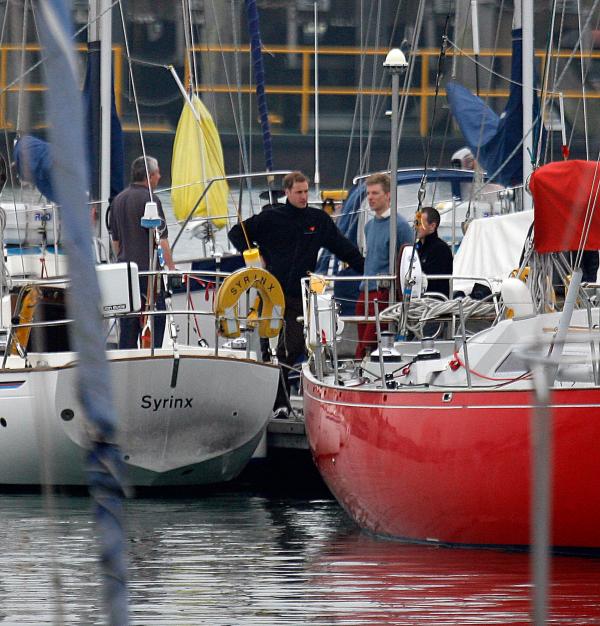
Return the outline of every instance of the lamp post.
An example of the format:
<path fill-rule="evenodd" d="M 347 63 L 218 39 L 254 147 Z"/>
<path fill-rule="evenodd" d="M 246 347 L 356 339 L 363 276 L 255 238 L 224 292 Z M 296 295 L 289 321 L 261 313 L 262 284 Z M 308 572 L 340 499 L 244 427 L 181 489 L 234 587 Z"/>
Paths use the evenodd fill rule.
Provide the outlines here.
<path fill-rule="evenodd" d="M 390 170 L 390 230 L 389 253 L 389 273 L 393 274 L 395 270 L 397 235 L 397 181 L 396 177 L 397 167 L 398 133 L 399 87 L 400 76 L 406 69 L 408 65 L 404 54 L 398 47 L 389 51 L 383 64 L 388 70 L 392 77 L 392 100 L 391 125 Z M 395 302 L 395 284 L 389 294 L 390 304 Z"/>

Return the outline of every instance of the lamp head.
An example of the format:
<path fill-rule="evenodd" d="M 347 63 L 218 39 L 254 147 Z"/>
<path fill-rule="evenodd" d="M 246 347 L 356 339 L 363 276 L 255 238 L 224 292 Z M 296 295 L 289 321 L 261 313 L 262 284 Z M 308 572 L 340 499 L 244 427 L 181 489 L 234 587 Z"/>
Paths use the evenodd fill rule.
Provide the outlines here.
<path fill-rule="evenodd" d="M 389 51 L 383 64 L 383 66 L 389 68 L 391 71 L 404 69 L 409 65 L 404 54 L 399 48 L 394 48 Z"/>

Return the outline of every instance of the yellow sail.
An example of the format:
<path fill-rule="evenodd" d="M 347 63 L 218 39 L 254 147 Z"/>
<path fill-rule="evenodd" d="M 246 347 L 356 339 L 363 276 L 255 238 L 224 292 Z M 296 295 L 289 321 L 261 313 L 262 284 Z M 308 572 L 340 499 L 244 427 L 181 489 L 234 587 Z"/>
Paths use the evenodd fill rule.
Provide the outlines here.
<path fill-rule="evenodd" d="M 224 162 L 222 148 L 218 132 L 209 111 L 197 96 L 192 96 L 192 103 L 197 115 L 185 104 L 178 123 L 173 150 L 172 165 L 172 188 L 171 196 L 174 215 L 179 220 L 185 220 L 204 191 L 206 180 L 224 175 Z M 211 220 L 218 229 L 226 224 L 227 205 L 229 189 L 226 181 L 217 181 L 211 185 L 208 192 L 194 212 L 194 216 L 222 216 Z"/>

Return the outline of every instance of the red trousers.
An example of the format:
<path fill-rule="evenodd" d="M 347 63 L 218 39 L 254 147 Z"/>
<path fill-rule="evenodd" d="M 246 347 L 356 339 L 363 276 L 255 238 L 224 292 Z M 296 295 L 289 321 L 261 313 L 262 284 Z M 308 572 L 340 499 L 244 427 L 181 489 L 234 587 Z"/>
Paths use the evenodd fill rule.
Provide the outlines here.
<path fill-rule="evenodd" d="M 377 347 L 377 343 L 376 326 L 374 322 L 360 322 L 357 324 L 358 336 L 358 342 L 355 355 L 356 359 L 361 359 L 371 350 Z M 368 296 L 368 316 L 375 315 L 374 304 L 373 300 L 378 299 L 378 308 L 380 312 L 389 305 L 389 289 L 383 288 L 376 291 L 369 291 Z M 365 292 L 361 291 L 359 298 L 356 304 L 355 312 L 356 316 L 365 316 Z M 387 325 L 382 325 L 381 330 L 387 329 Z"/>

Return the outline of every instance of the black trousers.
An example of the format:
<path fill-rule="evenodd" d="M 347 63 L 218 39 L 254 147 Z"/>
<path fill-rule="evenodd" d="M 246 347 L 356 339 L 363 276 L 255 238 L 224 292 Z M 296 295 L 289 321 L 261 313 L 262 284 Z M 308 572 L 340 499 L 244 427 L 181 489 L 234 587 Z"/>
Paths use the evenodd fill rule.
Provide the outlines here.
<path fill-rule="evenodd" d="M 302 301 L 301 297 L 296 297 L 286 296 L 284 319 L 284 324 L 279 336 L 276 354 L 279 362 L 285 366 L 281 368 L 282 373 L 274 407 L 277 408 L 284 406 L 289 406 L 286 395 L 286 390 L 288 395 L 290 390 L 289 375 L 289 367 L 293 367 L 306 353 L 303 324 L 297 321 L 297 318 L 303 315 Z"/>
<path fill-rule="evenodd" d="M 119 349 L 132 349 L 138 347 L 138 339 L 142 330 L 141 321 L 142 316 L 140 314 L 132 317 L 122 318 L 120 321 L 119 344 Z M 154 317 L 154 325 L 153 346 L 156 348 L 161 347 L 163 339 L 166 322 L 166 315 L 158 315 Z M 160 311 L 166 311 L 165 301 L 163 292 L 160 290 L 156 297 L 155 304 L 155 310 Z M 146 290 L 147 286 L 147 277 L 145 276 L 140 278 L 140 289 L 142 300 L 142 310 L 145 306 L 147 294 Z"/>

